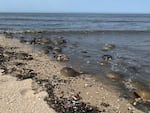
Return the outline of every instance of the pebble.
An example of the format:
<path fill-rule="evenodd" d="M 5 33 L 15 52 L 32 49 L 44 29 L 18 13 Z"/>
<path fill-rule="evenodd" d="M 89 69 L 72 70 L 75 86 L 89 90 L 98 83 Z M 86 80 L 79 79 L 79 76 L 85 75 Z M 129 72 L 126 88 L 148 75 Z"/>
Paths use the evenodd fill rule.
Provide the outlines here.
<path fill-rule="evenodd" d="M 135 106 L 137 103 L 138 102 L 134 102 L 133 105 Z"/>

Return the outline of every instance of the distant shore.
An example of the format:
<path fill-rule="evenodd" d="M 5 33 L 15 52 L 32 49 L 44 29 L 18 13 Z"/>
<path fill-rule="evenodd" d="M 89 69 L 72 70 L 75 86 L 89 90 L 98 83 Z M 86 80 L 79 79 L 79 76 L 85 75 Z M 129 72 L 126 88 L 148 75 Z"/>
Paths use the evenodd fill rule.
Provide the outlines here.
<path fill-rule="evenodd" d="M 16 91 L 25 90 L 16 95 L 21 95 L 21 94 L 25 95 L 29 93 L 35 96 L 40 95 L 43 91 L 47 93 L 42 99 L 50 106 L 50 112 L 46 107 L 46 111 L 40 111 L 45 113 L 52 113 L 53 109 L 58 113 L 97 113 L 101 112 L 110 113 L 128 113 L 132 112 L 139 113 L 143 113 L 135 108 L 129 101 L 123 97 L 121 97 L 121 92 L 115 87 L 109 87 L 102 83 L 96 80 L 90 76 L 86 76 L 86 74 L 82 74 L 76 77 L 68 77 L 61 75 L 60 70 L 66 66 L 61 65 L 56 61 L 54 61 L 49 57 L 41 52 L 34 49 L 31 45 L 25 44 L 20 43 L 20 41 L 16 39 L 9 39 L 1 35 L 0 38 L 0 45 L 2 56 L 1 70 L 5 76 L 10 76 L 16 77 L 16 79 L 12 78 L 11 79 L 7 78 L 6 79 L 7 82 L 3 81 L 3 75 L 1 75 L 0 80 L 0 84 L 3 84 L 1 88 L 5 90 L 3 86 L 7 86 L 12 82 L 18 84 L 28 81 L 31 81 L 26 83 L 30 86 L 27 88 L 18 90 Z M 14 107 L 23 107 L 20 102 L 20 106 L 16 106 L 20 101 L 15 101 L 16 103 L 12 102 L 12 106 L 9 106 L 11 110 Z M 0 105 L 3 105 L 4 101 L 6 104 L 8 100 L 3 99 L 3 101 L 0 98 Z M 3 94 L 4 98 L 12 92 L 7 92 Z M 14 100 L 18 98 L 17 96 L 12 96 L 11 99 Z M 18 87 L 14 84 L 12 84 L 12 87 Z M 26 110 L 28 109 L 19 109 L 19 108 L 15 110 Z M 38 99 L 37 97 L 34 101 L 36 102 Z M 22 113 L 27 111 L 18 111 Z M 0 107 L 0 110 L 5 110 Z M 39 111 L 33 111 L 36 113 Z M 42 102 L 45 107 L 46 105 Z M 4 106 L 6 108 L 8 107 Z M 18 112 L 14 111 L 12 112 Z M 34 109 L 37 110 L 39 109 Z"/>

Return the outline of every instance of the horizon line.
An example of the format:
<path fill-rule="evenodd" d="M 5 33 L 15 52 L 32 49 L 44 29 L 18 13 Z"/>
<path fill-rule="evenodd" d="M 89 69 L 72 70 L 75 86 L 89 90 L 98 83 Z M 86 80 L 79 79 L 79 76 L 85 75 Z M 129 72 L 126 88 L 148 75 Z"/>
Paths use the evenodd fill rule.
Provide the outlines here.
<path fill-rule="evenodd" d="M 142 13 L 130 12 L 132 13 L 126 12 L 127 13 L 123 12 L 122 13 L 120 12 L 39 12 L 37 11 L 33 12 L 35 11 L 31 12 L 33 11 L 27 12 L 22 12 L 24 11 L 20 12 L 16 12 L 14 11 L 10 12 L 6 11 L 7 12 L 3 11 L 1 12 L 0 10 L 0 13 L 41 13 L 45 14 L 43 13 L 48 14 L 48 13 L 51 14 L 56 14 L 54 13 L 59 14 L 150 14 L 150 13 Z"/>

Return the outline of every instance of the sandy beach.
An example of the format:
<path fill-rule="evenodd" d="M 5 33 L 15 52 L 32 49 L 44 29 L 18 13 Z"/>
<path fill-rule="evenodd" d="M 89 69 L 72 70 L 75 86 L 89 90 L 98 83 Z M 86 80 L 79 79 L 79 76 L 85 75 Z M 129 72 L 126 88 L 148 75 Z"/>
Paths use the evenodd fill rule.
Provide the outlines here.
<path fill-rule="evenodd" d="M 31 45 L 25 44 L 20 43 L 20 41 L 16 39 L 11 39 L 5 38 L 2 34 L 0 37 L 0 42 L 1 52 L 3 52 L 3 60 L 1 64 L 0 83 L 0 94 L 1 92 L 0 101 L 0 112 L 5 113 L 65 113 L 101 113 L 99 112 L 106 113 L 141 113 L 143 112 L 137 109 L 125 98 L 121 96 L 123 94 L 119 90 L 119 88 L 104 84 L 102 82 L 98 81 L 90 75 L 82 74 L 76 77 L 68 77 L 61 75 L 60 70 L 65 66 L 60 64 L 41 52 L 37 50 L 33 47 Z M 25 56 L 21 56 L 20 52 Z"/>

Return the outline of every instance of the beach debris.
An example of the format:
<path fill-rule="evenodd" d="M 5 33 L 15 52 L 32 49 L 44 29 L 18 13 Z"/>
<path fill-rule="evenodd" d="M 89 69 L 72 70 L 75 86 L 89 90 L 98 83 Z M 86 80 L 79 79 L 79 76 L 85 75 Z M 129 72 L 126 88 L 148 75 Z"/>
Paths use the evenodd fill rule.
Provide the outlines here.
<path fill-rule="evenodd" d="M 13 63 L 17 66 L 21 66 L 25 65 L 25 63 L 19 62 L 17 62 Z"/>
<path fill-rule="evenodd" d="M 70 77 L 75 77 L 80 75 L 81 74 L 72 68 L 68 67 L 65 67 L 61 69 L 60 72 L 63 76 Z"/>
<path fill-rule="evenodd" d="M 75 95 L 71 97 L 76 101 L 78 101 L 82 99 L 82 97 L 78 94 Z"/>
<path fill-rule="evenodd" d="M 31 78 L 29 79 L 31 79 L 35 77 L 36 75 L 37 77 L 37 73 L 36 73 L 31 69 L 23 69 L 21 73 L 15 76 L 19 79 L 17 80 L 23 80 Z"/>
<path fill-rule="evenodd" d="M 4 48 L 0 46 L 0 54 L 2 54 L 4 50 Z"/>
<path fill-rule="evenodd" d="M 110 104 L 102 102 L 101 105 L 105 107 L 109 107 L 110 105 Z"/>
<path fill-rule="evenodd" d="M 57 61 L 68 61 L 69 59 L 69 57 L 67 55 L 63 54 L 59 54 L 55 56 Z"/>
<path fill-rule="evenodd" d="M 112 56 L 110 55 L 103 55 L 102 58 L 104 61 L 108 61 L 112 60 Z"/>
<path fill-rule="evenodd" d="M 0 64 L 3 64 L 1 63 L 5 61 L 5 59 L 3 53 L 0 53 Z"/>
<path fill-rule="evenodd" d="M 115 48 L 115 45 L 113 44 L 107 44 L 107 43 L 102 47 L 102 51 L 107 51 L 111 50 Z"/>
<path fill-rule="evenodd" d="M 108 78 L 115 79 L 120 79 L 124 77 L 124 75 L 122 73 L 114 71 L 109 71 L 111 72 L 106 73 L 106 75 Z"/>

